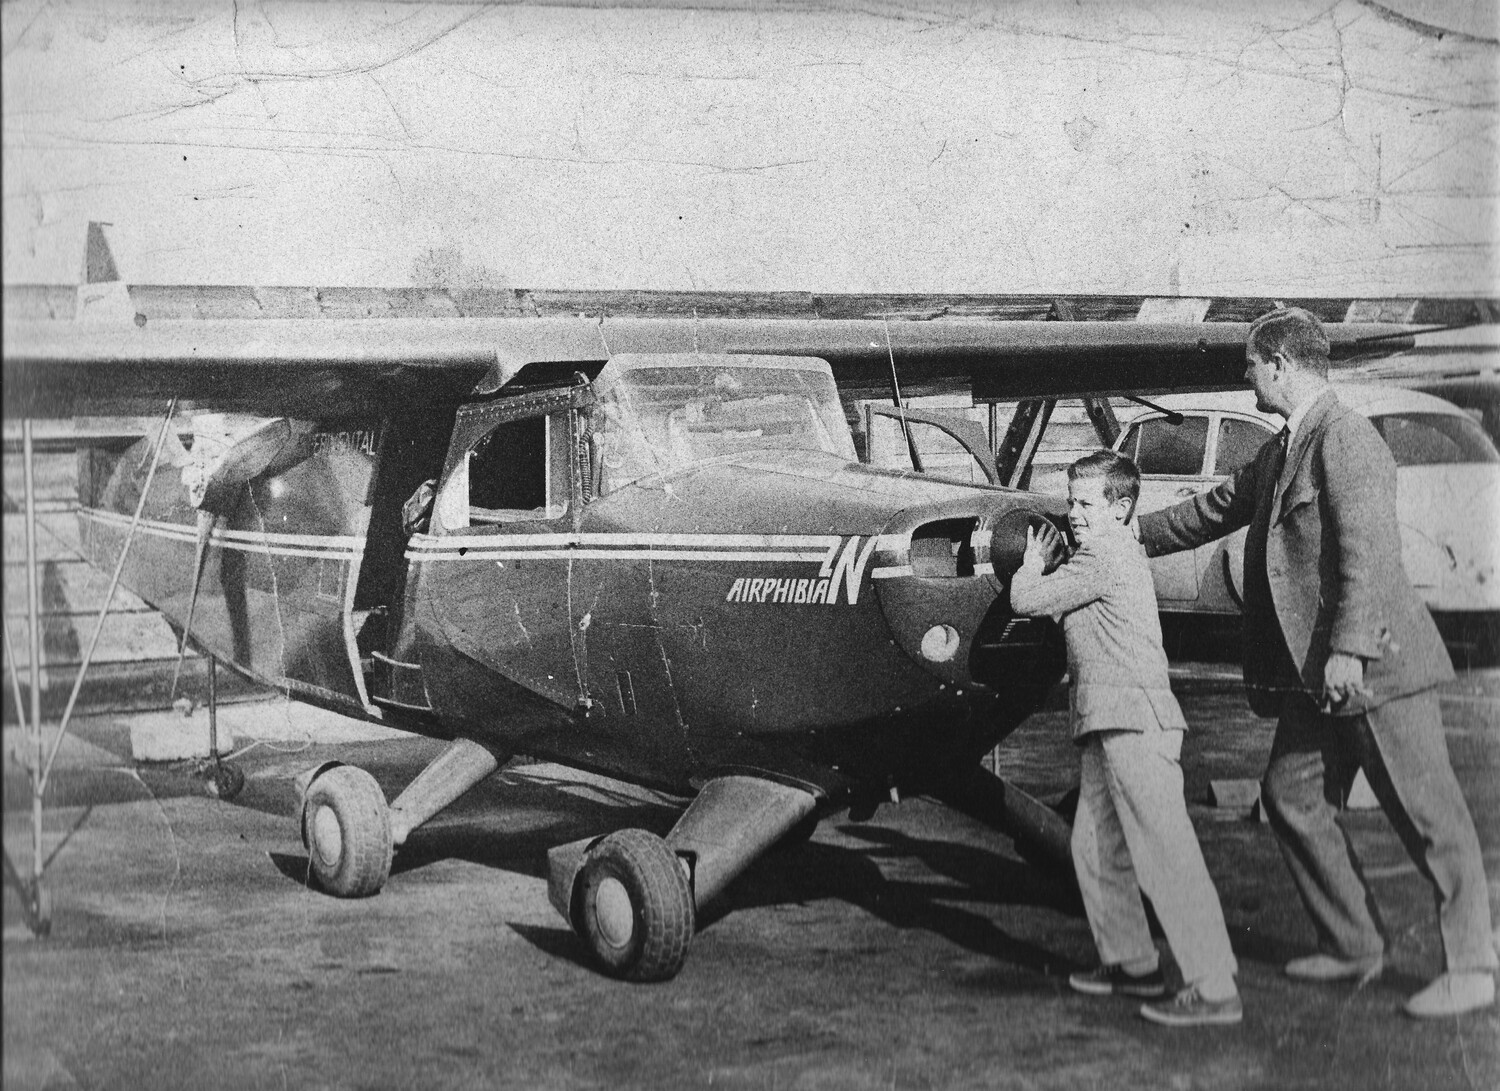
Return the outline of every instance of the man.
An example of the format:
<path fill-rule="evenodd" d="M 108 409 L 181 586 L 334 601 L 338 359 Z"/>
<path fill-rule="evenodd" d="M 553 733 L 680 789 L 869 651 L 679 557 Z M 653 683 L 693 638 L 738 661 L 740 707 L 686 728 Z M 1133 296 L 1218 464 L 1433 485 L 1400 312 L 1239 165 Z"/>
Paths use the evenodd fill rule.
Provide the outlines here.
<path fill-rule="evenodd" d="M 1168 509 L 1139 517 L 1140 538 L 1150 556 L 1195 547 L 1248 525 L 1244 562 L 1244 676 L 1252 709 L 1279 718 L 1261 797 L 1303 902 L 1317 929 L 1320 952 L 1286 964 L 1287 975 L 1304 981 L 1372 980 L 1383 969 L 1384 941 L 1372 913 L 1373 902 L 1334 817 L 1360 767 L 1419 869 L 1435 887 L 1447 971 L 1407 1001 L 1406 1012 L 1419 1018 L 1452 1015 L 1493 1004 L 1497 962 L 1478 838 L 1448 758 L 1435 686 L 1454 677 L 1438 632 L 1402 569 L 1392 455 L 1369 422 L 1340 403 L 1327 379 L 1328 341 L 1317 318 L 1300 308 L 1274 310 L 1250 326 L 1245 376 L 1256 392 L 1258 409 L 1287 418 L 1287 428 L 1252 461 L 1214 489 Z"/>

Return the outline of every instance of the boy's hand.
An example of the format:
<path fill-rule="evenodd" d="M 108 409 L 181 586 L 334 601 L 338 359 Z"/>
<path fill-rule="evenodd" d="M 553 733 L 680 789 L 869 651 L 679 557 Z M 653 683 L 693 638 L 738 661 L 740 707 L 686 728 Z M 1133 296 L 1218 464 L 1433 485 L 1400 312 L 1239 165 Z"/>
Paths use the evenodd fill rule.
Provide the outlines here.
<path fill-rule="evenodd" d="M 1022 566 L 1045 573 L 1056 568 L 1065 557 L 1065 548 L 1060 534 L 1051 523 L 1043 523 L 1040 528 L 1029 526 L 1027 532 L 1027 543 Z"/>

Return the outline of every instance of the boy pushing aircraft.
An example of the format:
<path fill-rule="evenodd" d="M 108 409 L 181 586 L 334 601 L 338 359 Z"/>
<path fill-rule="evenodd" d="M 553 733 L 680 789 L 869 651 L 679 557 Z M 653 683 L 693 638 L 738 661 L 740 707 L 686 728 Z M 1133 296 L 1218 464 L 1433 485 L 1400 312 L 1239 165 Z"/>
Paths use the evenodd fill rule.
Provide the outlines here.
<path fill-rule="evenodd" d="M 1186 723 L 1170 688 L 1152 579 L 1144 550 L 1129 527 L 1141 484 L 1135 463 L 1113 452 L 1099 450 L 1069 467 L 1069 523 L 1079 547 L 1065 563 L 1048 573 L 1048 562 L 1064 551 L 1060 535 L 1049 526 L 1029 533 L 1024 560 L 1011 585 L 1011 607 L 1020 614 L 1061 616 L 1068 652 L 1072 732 L 1082 751 L 1079 801 L 1071 842 L 1074 865 L 1101 962 L 1098 969 L 1070 976 L 1071 987 L 1086 994 L 1163 998 L 1167 991 L 1141 900 L 1142 889 L 1152 900 L 1186 985 L 1174 998 L 1141 1007 L 1143 1017 L 1171 1027 L 1239 1023 L 1244 1013 L 1234 980 L 1237 969 L 1219 902 L 1186 810 L 1179 757 Z"/>

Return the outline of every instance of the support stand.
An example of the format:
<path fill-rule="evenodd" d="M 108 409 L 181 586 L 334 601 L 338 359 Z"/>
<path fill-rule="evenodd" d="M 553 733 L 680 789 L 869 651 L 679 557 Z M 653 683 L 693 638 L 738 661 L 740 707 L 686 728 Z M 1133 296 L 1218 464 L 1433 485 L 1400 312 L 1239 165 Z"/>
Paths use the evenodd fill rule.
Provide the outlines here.
<path fill-rule="evenodd" d="M 217 729 L 217 658 L 210 653 L 207 657 L 208 663 L 208 707 L 211 768 L 205 766 L 206 788 L 209 795 L 226 800 L 231 800 L 238 796 L 246 783 L 243 771 L 232 765 L 225 765 L 222 760 Z"/>

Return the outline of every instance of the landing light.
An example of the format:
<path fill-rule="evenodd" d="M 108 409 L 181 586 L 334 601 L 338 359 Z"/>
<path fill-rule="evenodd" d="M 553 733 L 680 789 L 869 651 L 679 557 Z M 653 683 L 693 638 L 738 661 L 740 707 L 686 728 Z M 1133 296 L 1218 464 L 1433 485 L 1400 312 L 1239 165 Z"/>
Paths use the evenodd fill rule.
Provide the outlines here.
<path fill-rule="evenodd" d="M 923 657 L 930 661 L 939 663 L 951 660 L 957 653 L 960 642 L 959 634 L 953 627 L 945 624 L 939 624 L 930 628 L 924 635 L 921 641 L 920 650 Z"/>

